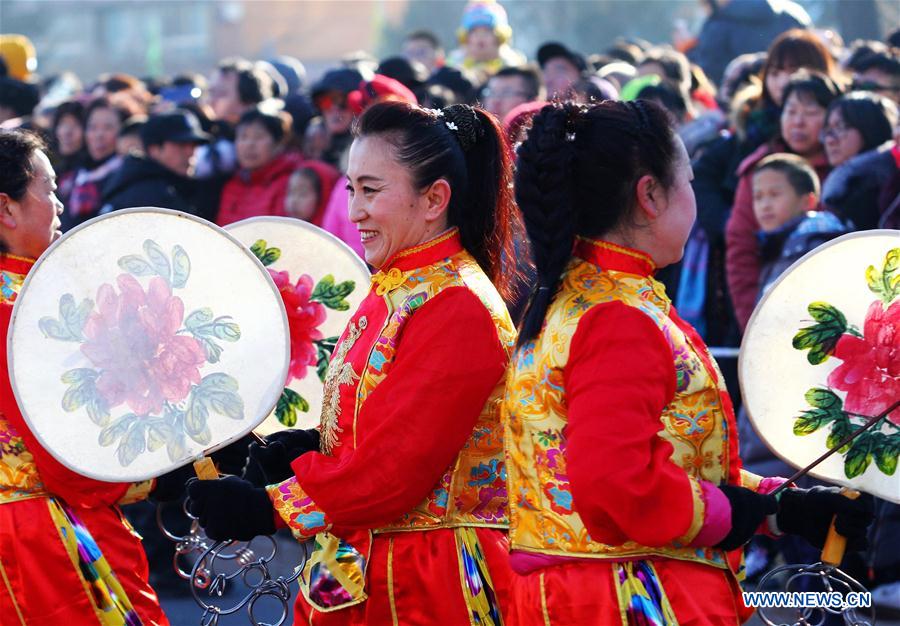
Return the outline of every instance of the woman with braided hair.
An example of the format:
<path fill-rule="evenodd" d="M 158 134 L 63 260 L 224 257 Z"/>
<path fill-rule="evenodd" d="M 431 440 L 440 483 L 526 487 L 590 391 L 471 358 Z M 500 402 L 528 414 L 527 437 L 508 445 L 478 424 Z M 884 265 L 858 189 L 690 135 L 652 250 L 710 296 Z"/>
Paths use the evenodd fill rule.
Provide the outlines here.
<path fill-rule="evenodd" d="M 319 432 L 295 431 L 264 448 L 253 448 L 251 458 L 264 476 L 254 483 L 233 477 L 189 485 L 191 508 L 212 538 L 245 538 L 275 531 L 275 519 L 289 527 L 297 539 L 313 543 L 296 607 L 295 624 L 500 626 L 508 592 L 507 498 L 500 419 L 505 373 L 516 332 L 501 297 L 515 278 L 501 268 L 501 258 L 512 258 L 510 231 L 514 218 L 510 161 L 501 129 L 487 112 L 463 104 L 432 111 L 408 103 L 388 102 L 370 106 L 357 122 L 348 164 L 349 217 L 359 230 L 367 262 L 376 269 L 369 292 L 338 341 L 328 370 Z"/>
<path fill-rule="evenodd" d="M 566 104 L 547 105 L 535 118 L 532 129 L 518 151 L 515 195 L 531 240 L 539 279 L 511 363 L 503 414 L 510 502 L 511 588 L 510 622 L 522 626 L 592 625 L 735 624 L 749 616 L 738 595 L 742 545 L 758 530 L 796 533 L 821 546 L 832 515 L 838 513 L 838 529 L 854 543 L 864 539 L 871 503 L 847 500 L 832 489 L 809 491 L 788 488 L 778 498 L 769 494 L 783 479 L 757 477 L 741 470 L 733 409 L 719 372 L 700 336 L 676 314 L 661 284 L 652 278 L 656 269 L 679 261 L 696 214 L 688 156 L 661 107 L 640 100 L 628 103 L 608 101 L 589 107 Z"/>

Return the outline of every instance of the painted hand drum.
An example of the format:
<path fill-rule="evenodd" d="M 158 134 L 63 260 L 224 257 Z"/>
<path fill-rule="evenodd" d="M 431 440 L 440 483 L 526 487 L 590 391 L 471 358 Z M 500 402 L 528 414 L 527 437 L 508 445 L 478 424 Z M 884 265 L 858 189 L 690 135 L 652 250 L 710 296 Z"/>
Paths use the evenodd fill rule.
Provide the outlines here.
<path fill-rule="evenodd" d="M 301 220 L 284 217 L 257 217 L 230 224 L 226 230 L 251 250 L 269 271 L 284 300 L 290 327 L 291 363 L 285 386 L 274 412 L 256 431 L 263 435 L 287 428 L 310 428 L 318 425 L 321 411 L 324 378 L 335 343 L 368 291 L 370 274 L 365 263 L 345 244 L 330 233 Z"/>
<path fill-rule="evenodd" d="M 279 399 L 289 363 L 289 336 L 286 316 L 277 287 L 254 255 L 224 230 L 197 218 L 161 208 L 128 209 L 92 220 L 64 235 L 42 256 L 28 276 L 16 302 L 8 338 L 12 384 L 22 413 L 37 438 L 58 460 L 76 472 L 102 481 L 128 482 L 158 476 L 248 433 L 267 416 Z"/>
<path fill-rule="evenodd" d="M 878 230 L 847 234 L 808 253 L 788 269 L 766 294 L 751 317 L 741 349 L 739 369 L 744 402 L 756 431 L 775 454 L 797 468 L 804 467 L 874 417 L 886 413 L 885 417 L 810 473 L 829 482 L 840 484 L 900 503 L 900 473 L 896 472 L 900 455 L 900 361 L 900 231 Z"/>

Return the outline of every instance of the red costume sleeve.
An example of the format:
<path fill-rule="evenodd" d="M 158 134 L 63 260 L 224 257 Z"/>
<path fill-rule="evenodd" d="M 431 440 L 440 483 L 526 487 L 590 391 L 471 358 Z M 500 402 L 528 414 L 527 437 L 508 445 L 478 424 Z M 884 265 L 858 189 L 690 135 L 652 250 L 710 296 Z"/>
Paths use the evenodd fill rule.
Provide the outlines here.
<path fill-rule="evenodd" d="M 736 192 L 731 214 L 726 224 L 726 274 L 730 295 L 735 311 L 736 317 L 741 329 L 745 329 L 755 306 L 759 289 L 759 278 L 761 263 L 756 233 L 760 228 L 753 211 L 751 172 L 748 172 L 740 178 Z"/>
<path fill-rule="evenodd" d="M 571 344 L 569 359 L 564 374 L 569 420 L 566 432 L 566 463 L 571 484 L 573 503 L 593 539 L 617 546 L 631 539 L 645 546 L 663 546 L 678 540 L 689 542 L 697 532 L 695 520 L 703 515 L 699 484 L 670 460 L 674 447 L 658 435 L 663 428 L 660 417 L 664 408 L 674 396 L 676 380 L 672 351 L 656 324 L 640 310 L 618 302 L 596 305 L 581 318 Z"/>
<path fill-rule="evenodd" d="M 296 476 L 269 490 L 283 518 L 295 532 L 306 537 L 330 525 L 348 528 L 374 528 L 394 521 L 417 505 L 432 491 L 468 439 L 489 396 L 503 376 L 508 360 L 489 312 L 473 293 L 464 288 L 451 288 L 441 292 L 415 313 L 405 327 L 391 368 L 385 378 L 367 398 L 358 415 L 358 448 L 339 457 L 309 452 L 293 462 Z"/>
<path fill-rule="evenodd" d="M 84 477 L 66 468 L 47 452 L 38 442 L 24 421 L 14 397 L 9 376 L 6 337 L 12 311 L 12 307 L 8 305 L 0 305 L 0 347 L 3 371 L 0 377 L 0 412 L 6 417 L 10 424 L 22 437 L 26 446 L 33 456 L 44 487 L 48 492 L 61 497 L 72 507 L 88 507 L 107 506 L 116 503 L 124 497 L 132 484 L 102 482 Z"/>

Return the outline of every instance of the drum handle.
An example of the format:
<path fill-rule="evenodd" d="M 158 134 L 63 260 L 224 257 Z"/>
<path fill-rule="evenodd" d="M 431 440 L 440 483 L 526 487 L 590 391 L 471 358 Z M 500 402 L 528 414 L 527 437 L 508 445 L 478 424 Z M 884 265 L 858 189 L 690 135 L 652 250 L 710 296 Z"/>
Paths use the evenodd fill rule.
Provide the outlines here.
<path fill-rule="evenodd" d="M 219 477 L 218 472 L 213 461 L 210 457 L 203 457 L 193 463 L 194 470 L 197 476 L 201 480 L 214 480 Z"/>
<path fill-rule="evenodd" d="M 836 516 L 832 520 L 830 525 L 825 543 L 821 555 L 821 561 L 825 563 L 836 567 L 839 566 L 843 558 L 846 546 L 847 538 L 838 533 L 835 527 Z M 841 489 L 841 495 L 855 501 L 860 496 L 860 492 L 846 487 Z"/>

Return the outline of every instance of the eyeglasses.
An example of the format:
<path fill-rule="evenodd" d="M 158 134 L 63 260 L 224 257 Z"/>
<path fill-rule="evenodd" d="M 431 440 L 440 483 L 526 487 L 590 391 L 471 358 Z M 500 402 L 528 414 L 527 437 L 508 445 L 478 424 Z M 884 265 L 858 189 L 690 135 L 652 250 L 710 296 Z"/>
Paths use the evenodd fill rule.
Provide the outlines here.
<path fill-rule="evenodd" d="M 851 91 L 891 92 L 900 92 L 900 86 L 882 85 L 876 82 L 870 81 L 854 81 L 851 85 Z"/>
<path fill-rule="evenodd" d="M 853 128 L 844 126 L 835 126 L 823 128 L 819 135 L 820 142 L 824 143 L 827 138 L 831 138 L 837 140 L 841 140 Z"/>

